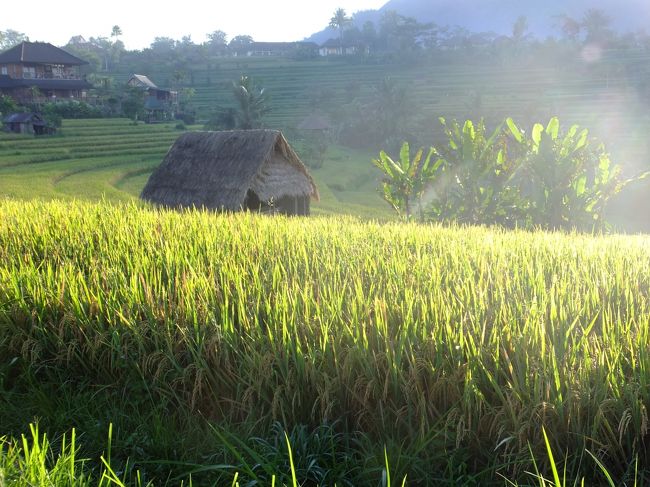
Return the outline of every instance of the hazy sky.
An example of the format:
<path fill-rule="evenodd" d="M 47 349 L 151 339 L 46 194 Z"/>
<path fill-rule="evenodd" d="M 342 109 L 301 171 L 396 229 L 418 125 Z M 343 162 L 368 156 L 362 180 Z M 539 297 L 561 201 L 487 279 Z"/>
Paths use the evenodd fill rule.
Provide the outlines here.
<path fill-rule="evenodd" d="M 113 25 L 119 25 L 123 32 L 122 40 L 128 49 L 139 49 L 148 46 L 157 35 L 179 39 L 185 35 L 190 35 L 195 43 L 203 42 L 207 33 L 218 29 L 226 32 L 229 39 L 240 34 L 247 34 L 259 41 L 299 40 L 327 26 L 335 9 L 342 6 L 349 14 L 361 10 L 381 7 L 388 0 L 203 0 L 188 0 L 143 2 L 136 0 L 114 0 L 106 2 L 92 2 L 76 0 L 59 0 L 53 4 L 38 0 L 27 3 L 7 0 L 1 0 L 0 17 L 0 30 L 13 29 L 27 34 L 32 41 L 46 41 L 58 45 L 65 44 L 73 34 L 88 37 L 109 36 Z"/>

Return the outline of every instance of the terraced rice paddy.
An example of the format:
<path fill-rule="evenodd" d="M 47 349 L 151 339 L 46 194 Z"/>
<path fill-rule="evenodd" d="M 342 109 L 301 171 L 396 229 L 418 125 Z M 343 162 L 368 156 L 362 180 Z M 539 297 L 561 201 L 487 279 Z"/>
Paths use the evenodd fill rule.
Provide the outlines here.
<path fill-rule="evenodd" d="M 65 120 L 58 136 L 38 138 L 0 133 L 0 196 L 24 199 L 79 199 L 86 200 L 133 201 L 137 198 L 152 170 L 158 165 L 173 142 L 182 133 L 171 124 L 151 125 L 142 124 L 134 125 L 126 119 L 102 119 L 98 120 Z M 377 176 L 370 162 L 371 154 L 332 146 L 322 168 L 313 171 L 322 199 L 313 206 L 314 213 L 346 213 L 368 217 L 385 218 L 392 215 L 375 191 Z"/>
<path fill-rule="evenodd" d="M 650 405 L 650 243 L 647 237 L 602 237 L 360 222 L 350 218 L 268 218 L 250 214 L 216 215 L 208 213 L 152 211 L 131 205 L 1 202 L 0 208 L 0 434 L 29 434 L 27 423 L 37 420 L 52 439 L 76 426 L 97 473 L 112 422 L 115 469 L 127 477 L 139 469 L 160 485 L 177 485 L 193 471 L 198 485 L 229 485 L 236 470 L 245 481 L 271 486 L 272 473 L 292 482 L 283 427 L 290 435 L 301 480 L 313 485 L 380 485 L 389 458 L 394 480 L 407 476 L 412 485 L 506 485 L 505 478 L 527 485 L 542 485 L 529 474 L 534 457 L 542 474 L 551 477 L 544 430 L 560 470 L 567 468 L 568 485 L 584 477 L 587 485 L 602 485 L 605 480 L 590 453 L 607 467 L 619 485 L 646 485 L 650 478 L 648 409 Z"/>

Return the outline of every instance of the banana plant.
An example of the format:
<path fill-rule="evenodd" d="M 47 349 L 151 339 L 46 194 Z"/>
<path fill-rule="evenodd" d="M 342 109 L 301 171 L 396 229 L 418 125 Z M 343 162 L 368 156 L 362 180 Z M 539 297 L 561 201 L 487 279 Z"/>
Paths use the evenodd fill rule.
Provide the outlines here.
<path fill-rule="evenodd" d="M 452 220 L 471 224 L 494 223 L 506 224 L 516 216 L 517 203 L 508 182 L 513 168 L 512 159 L 508 153 L 501 125 L 489 134 L 483 121 L 475 123 L 468 119 L 462 125 L 456 121 L 448 122 L 443 118 L 439 118 L 447 138 L 445 146 L 438 149 L 443 161 L 444 177 L 439 177 L 435 186 L 437 198 L 433 201 L 429 209 L 434 218 L 442 220 Z"/>
<path fill-rule="evenodd" d="M 545 127 L 539 123 L 534 125 L 528 137 L 510 118 L 506 123 L 510 134 L 525 153 L 511 179 L 519 189 L 520 195 L 532 226 L 553 229 L 570 229 L 597 230 L 603 227 L 603 214 L 609 200 L 631 182 L 647 177 L 650 173 L 646 172 L 630 179 L 621 179 L 621 165 L 613 164 L 603 145 L 589 138 L 589 131 L 574 124 L 564 135 L 560 130 L 560 123 L 557 117 L 552 117 Z"/>
<path fill-rule="evenodd" d="M 412 218 L 413 205 L 416 203 L 420 220 L 424 217 L 421 199 L 431 175 L 437 170 L 442 163 L 440 159 L 433 160 L 436 153 L 434 149 L 430 148 L 425 158 L 424 149 L 420 148 L 412 158 L 409 142 L 404 142 L 401 148 L 399 160 L 394 160 L 385 151 L 381 151 L 378 158 L 371 161 L 383 174 L 380 194 L 397 212 L 404 215 L 407 220 Z"/>

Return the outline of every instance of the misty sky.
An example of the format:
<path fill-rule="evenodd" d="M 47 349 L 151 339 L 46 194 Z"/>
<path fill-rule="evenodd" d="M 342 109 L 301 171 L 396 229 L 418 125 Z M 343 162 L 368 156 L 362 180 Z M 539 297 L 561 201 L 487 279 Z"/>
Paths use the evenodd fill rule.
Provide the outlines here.
<path fill-rule="evenodd" d="M 0 30 L 13 29 L 27 34 L 32 41 L 46 41 L 58 45 L 65 44 L 73 34 L 88 37 L 109 36 L 113 25 L 119 25 L 123 31 L 122 40 L 128 49 L 139 49 L 148 46 L 157 35 L 178 39 L 189 34 L 195 43 L 203 42 L 207 33 L 218 29 L 227 32 L 229 39 L 239 34 L 247 34 L 259 41 L 299 40 L 327 26 L 335 9 L 342 6 L 349 14 L 361 10 L 381 7 L 387 0 L 255 0 L 251 1 L 231 0 L 215 0 L 211 1 L 183 0 L 172 2 L 147 2 L 120 0 L 105 2 L 83 2 L 79 0 L 58 0 L 53 8 L 45 7 L 45 0 L 38 0 L 28 3 L 3 0 L 0 12 Z"/>

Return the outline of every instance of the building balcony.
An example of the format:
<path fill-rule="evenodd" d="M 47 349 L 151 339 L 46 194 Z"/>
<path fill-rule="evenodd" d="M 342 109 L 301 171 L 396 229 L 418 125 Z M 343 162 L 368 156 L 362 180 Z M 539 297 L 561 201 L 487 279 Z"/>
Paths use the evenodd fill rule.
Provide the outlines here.
<path fill-rule="evenodd" d="M 65 80 L 80 80 L 84 79 L 82 76 L 73 74 L 64 75 L 44 74 L 37 74 L 33 76 L 28 74 L 23 73 L 22 79 L 42 79 Z"/>

